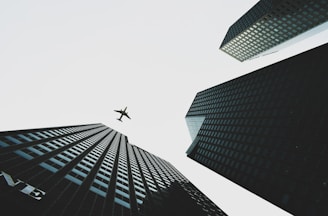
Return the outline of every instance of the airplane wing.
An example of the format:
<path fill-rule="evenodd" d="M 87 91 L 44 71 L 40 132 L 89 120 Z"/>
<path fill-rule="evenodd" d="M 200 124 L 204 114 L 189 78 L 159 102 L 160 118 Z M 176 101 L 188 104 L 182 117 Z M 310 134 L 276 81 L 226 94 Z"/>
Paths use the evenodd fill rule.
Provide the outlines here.
<path fill-rule="evenodd" d="M 121 110 L 114 110 L 114 111 L 122 114 L 124 112 Z"/>
<path fill-rule="evenodd" d="M 127 112 L 124 111 L 128 108 L 127 107 L 123 110 L 113 110 L 116 112 L 120 113 L 121 115 L 120 119 L 117 120 L 121 120 L 121 119 L 123 115 L 130 119 L 132 119 L 128 116 Z"/>

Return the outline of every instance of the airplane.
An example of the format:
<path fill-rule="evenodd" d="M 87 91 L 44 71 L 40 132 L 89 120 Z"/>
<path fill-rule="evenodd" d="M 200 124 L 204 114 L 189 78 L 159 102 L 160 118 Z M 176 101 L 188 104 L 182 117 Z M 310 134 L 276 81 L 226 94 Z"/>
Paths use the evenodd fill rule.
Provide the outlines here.
<path fill-rule="evenodd" d="M 127 111 L 126 113 L 127 108 L 126 106 L 124 110 L 113 110 L 116 112 L 121 113 L 121 116 L 116 120 L 118 120 L 122 122 L 122 117 L 125 116 L 130 119 L 131 119 L 128 115 Z"/>

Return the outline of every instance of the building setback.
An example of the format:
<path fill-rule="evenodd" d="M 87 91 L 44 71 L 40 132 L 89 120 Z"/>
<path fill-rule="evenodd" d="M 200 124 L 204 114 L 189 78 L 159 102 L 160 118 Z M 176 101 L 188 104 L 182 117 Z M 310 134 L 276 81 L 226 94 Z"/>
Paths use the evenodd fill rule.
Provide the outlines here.
<path fill-rule="evenodd" d="M 126 136 L 102 124 L 83 125 L 1 132 L 0 137 L 0 194 L 1 210 L 9 215 L 52 215 L 56 216 L 65 215 L 100 215 L 126 216 L 169 215 L 206 215 L 225 216 L 226 214 L 220 209 L 190 182 L 173 166 L 168 162 L 136 146 L 129 143 Z"/>
<path fill-rule="evenodd" d="M 295 38 L 295 41 L 300 40 L 305 37 L 310 36 L 320 31 L 327 29 L 328 24 L 324 24 L 324 27 L 318 27 L 328 20 L 328 0 L 261 0 L 232 25 L 229 29 L 220 47 L 220 49 L 240 61 L 248 60 L 248 59 L 275 52 L 287 45 L 285 42 L 299 35 L 300 35 L 298 39 Z M 277 47 L 280 43 L 282 46 Z M 305 34 L 301 33 L 308 32 Z M 311 29 L 311 31 L 306 32 Z"/>
<path fill-rule="evenodd" d="M 197 93 L 195 98 L 186 116 L 186 120 L 193 141 L 186 154 L 194 160 L 285 210 L 295 215 L 328 215 L 328 140 L 327 136 L 328 120 L 328 62 L 325 57 L 328 53 L 328 43 L 319 47 L 237 78 Z"/>

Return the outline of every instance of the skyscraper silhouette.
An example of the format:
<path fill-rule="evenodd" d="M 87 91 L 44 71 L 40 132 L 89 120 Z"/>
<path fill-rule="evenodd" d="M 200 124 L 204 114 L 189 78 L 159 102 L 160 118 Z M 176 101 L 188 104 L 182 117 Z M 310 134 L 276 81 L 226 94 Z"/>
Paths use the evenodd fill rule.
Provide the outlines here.
<path fill-rule="evenodd" d="M 328 128 L 328 61 L 324 58 L 328 53 L 328 44 L 319 47 L 237 78 L 197 93 L 195 98 L 186 116 L 187 122 L 193 142 L 187 151 L 189 157 L 287 211 L 296 215 L 328 215 L 328 141 L 326 129 Z"/>
<path fill-rule="evenodd" d="M 168 162 L 136 146 L 129 143 L 126 136 L 102 124 L 83 125 L 2 132 L 0 132 L 0 185 L 1 191 L 0 195 L 1 209 L 9 215 L 98 215 L 129 216 L 164 215 L 218 215 L 227 215 L 221 210 L 189 181 L 173 166 Z"/>
<path fill-rule="evenodd" d="M 316 33 L 323 30 L 327 29 L 328 24 L 327 23 L 322 27 L 318 26 L 328 20 L 328 0 L 261 0 L 232 25 L 229 29 L 220 47 L 220 49 L 240 61 L 242 61 L 262 55 L 277 51 L 284 47 L 282 43 L 299 36 L 298 40 Z M 312 28 L 317 27 L 316 30 Z M 305 34 L 301 33 L 308 32 Z M 281 44 L 278 48 L 277 46 Z"/>

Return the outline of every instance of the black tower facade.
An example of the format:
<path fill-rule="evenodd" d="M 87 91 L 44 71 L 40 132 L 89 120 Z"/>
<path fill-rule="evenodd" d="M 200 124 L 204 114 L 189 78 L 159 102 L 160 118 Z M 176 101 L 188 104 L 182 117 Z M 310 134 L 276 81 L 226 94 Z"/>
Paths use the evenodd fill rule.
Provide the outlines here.
<path fill-rule="evenodd" d="M 187 151 L 187 155 L 194 160 L 287 211 L 296 215 L 328 215 L 328 140 L 327 136 L 328 120 L 328 62 L 325 57 L 328 53 L 328 44 L 319 47 L 237 78 L 202 91 L 197 94 L 186 116 L 186 120 L 193 142 Z"/>
<path fill-rule="evenodd" d="M 227 215 L 221 210 L 180 173 L 177 169 L 168 162 L 136 146 L 129 143 L 126 136 L 102 124 L 83 125 L 25 130 L 0 132 L 0 185 L 1 191 L 0 195 L 1 209 L 9 215 L 97 215 L 130 216 L 163 215 L 196 215 Z"/>
<path fill-rule="evenodd" d="M 270 50 L 270 49 L 315 27 L 327 21 L 328 19 L 328 0 L 261 0 L 231 26 L 228 31 L 220 47 L 220 49 L 240 61 L 247 60 L 256 56 L 263 55 L 280 50 Z"/>

